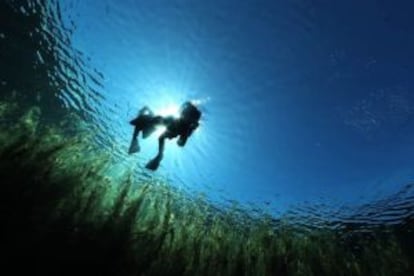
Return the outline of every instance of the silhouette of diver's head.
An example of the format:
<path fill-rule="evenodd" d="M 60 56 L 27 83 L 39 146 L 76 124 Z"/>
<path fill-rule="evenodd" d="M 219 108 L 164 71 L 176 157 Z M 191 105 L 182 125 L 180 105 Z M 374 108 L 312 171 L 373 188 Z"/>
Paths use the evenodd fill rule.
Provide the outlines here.
<path fill-rule="evenodd" d="M 201 117 L 201 112 L 199 111 L 195 105 L 188 101 L 182 104 L 180 108 L 180 118 L 185 121 L 191 122 L 195 122 L 194 123 L 199 121 Z"/>

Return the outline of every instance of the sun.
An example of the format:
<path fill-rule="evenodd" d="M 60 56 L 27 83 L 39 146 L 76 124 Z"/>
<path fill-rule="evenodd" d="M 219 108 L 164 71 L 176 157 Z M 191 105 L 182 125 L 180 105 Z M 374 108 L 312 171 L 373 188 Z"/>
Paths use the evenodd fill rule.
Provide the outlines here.
<path fill-rule="evenodd" d="M 156 114 L 164 117 L 168 116 L 172 116 L 175 118 L 179 118 L 180 116 L 180 106 L 176 104 L 170 104 L 160 109 L 155 110 L 155 112 Z"/>

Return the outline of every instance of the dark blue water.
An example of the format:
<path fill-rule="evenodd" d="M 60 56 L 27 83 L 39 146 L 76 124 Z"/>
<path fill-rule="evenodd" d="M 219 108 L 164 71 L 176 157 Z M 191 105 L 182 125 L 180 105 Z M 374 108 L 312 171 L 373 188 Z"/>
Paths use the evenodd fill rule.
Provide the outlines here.
<path fill-rule="evenodd" d="M 63 65 L 58 74 L 74 85 L 56 95 L 67 109 L 80 111 L 87 122 L 92 124 L 97 143 L 105 150 L 113 153 L 117 165 L 108 173 L 115 175 L 133 166 L 143 178 L 169 179 L 170 184 L 196 195 L 201 193 L 221 206 L 233 205 L 237 202 L 257 212 L 269 212 L 276 216 L 293 214 L 300 223 L 317 225 L 328 218 L 333 227 L 341 222 L 376 224 L 399 223 L 413 214 L 413 190 L 414 170 L 412 159 L 414 155 L 414 88 L 413 77 L 414 22 L 411 16 L 414 6 L 410 1 L 347 1 L 343 2 L 299 0 L 295 1 L 73 1 L 59 1 L 61 15 L 70 43 L 62 39 L 63 48 L 70 46 L 79 58 L 79 64 L 72 57 L 62 54 Z M 160 114 L 171 112 L 186 100 L 196 101 L 203 112 L 201 125 L 184 148 L 177 147 L 174 140 L 167 142 L 165 156 L 159 170 L 154 173 L 145 169 L 145 163 L 156 154 L 157 140 L 155 136 L 143 141 L 141 153 L 132 156 L 126 155 L 133 130 L 128 123 L 143 105 L 147 105 Z M 80 65 L 87 67 L 86 78 L 76 72 Z"/>

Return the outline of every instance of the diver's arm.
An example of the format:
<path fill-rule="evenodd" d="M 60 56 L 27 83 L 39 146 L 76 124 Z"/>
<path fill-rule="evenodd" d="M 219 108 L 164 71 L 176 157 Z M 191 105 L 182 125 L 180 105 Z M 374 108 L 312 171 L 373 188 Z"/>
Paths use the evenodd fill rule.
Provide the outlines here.
<path fill-rule="evenodd" d="M 199 123 L 197 122 L 195 123 L 193 123 L 187 130 L 187 132 L 180 136 L 180 137 L 177 142 L 178 145 L 182 147 L 185 145 L 188 138 L 189 137 L 191 136 L 194 130 L 198 127 Z"/>
<path fill-rule="evenodd" d="M 183 147 L 185 145 L 188 138 L 188 136 L 181 135 L 178 140 L 177 143 L 178 146 Z"/>

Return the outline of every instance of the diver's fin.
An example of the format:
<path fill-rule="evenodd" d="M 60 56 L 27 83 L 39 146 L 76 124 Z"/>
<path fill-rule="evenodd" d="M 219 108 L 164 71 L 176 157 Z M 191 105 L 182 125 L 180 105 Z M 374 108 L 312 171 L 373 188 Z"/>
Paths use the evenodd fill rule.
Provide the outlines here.
<path fill-rule="evenodd" d="M 138 143 L 138 139 L 136 138 L 134 139 L 132 139 L 131 144 L 128 151 L 129 154 L 132 154 L 140 151 L 140 148 Z"/>
<path fill-rule="evenodd" d="M 147 169 L 155 171 L 159 166 L 161 159 L 162 158 L 156 157 L 155 158 L 148 162 L 146 166 Z"/>

